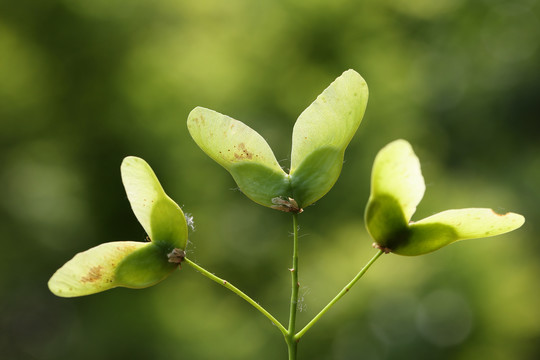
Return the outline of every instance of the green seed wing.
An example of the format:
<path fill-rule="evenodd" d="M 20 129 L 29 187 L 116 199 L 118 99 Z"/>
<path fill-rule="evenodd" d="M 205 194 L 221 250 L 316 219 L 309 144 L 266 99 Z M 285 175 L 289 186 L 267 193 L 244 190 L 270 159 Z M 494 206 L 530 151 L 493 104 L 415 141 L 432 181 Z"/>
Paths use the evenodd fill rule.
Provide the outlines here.
<path fill-rule="evenodd" d="M 134 213 L 137 218 L 153 242 L 157 244 L 163 244 L 170 248 L 185 248 L 188 235 L 187 225 L 184 214 L 180 208 L 171 198 L 167 196 L 150 166 L 141 158 L 131 156 L 124 159 L 121 166 L 121 170 L 122 180 L 129 200 Z"/>
<path fill-rule="evenodd" d="M 371 184 L 371 198 L 376 198 L 380 196 L 390 196 L 396 199 L 402 209 L 407 222 L 410 220 L 423 196 L 425 191 L 425 183 L 421 172 L 420 163 L 411 146 L 406 140 L 396 140 L 383 148 L 378 154 L 375 159 L 372 171 Z"/>
<path fill-rule="evenodd" d="M 76 255 L 53 274 L 48 283 L 50 291 L 59 297 L 75 297 L 93 294 L 117 287 L 144 288 L 152 285 L 164 279 L 176 268 L 176 264 L 168 262 L 167 253 L 160 247 L 152 243 L 124 241 L 125 242 L 112 242 L 99 245 Z"/>
<path fill-rule="evenodd" d="M 372 172 L 371 183 L 371 193 L 367 205 L 365 218 L 368 231 L 380 246 L 387 247 L 393 250 L 403 238 L 410 220 L 423 196 L 425 189 L 424 179 L 421 173 L 420 164 L 410 144 L 404 140 L 396 140 L 380 150 L 375 159 Z"/>
<path fill-rule="evenodd" d="M 206 108 L 196 107 L 189 115 L 187 123 L 190 134 L 199 147 L 210 157 L 230 172 L 242 192 L 255 202 L 269 207 L 273 206 L 272 198 L 290 195 L 288 175 L 281 169 L 270 147 L 261 135 L 240 121 Z"/>
<path fill-rule="evenodd" d="M 492 209 L 482 208 L 468 208 L 466 209 L 457 209 L 444 211 L 423 219 L 410 225 L 410 239 L 408 245 L 400 251 L 394 252 L 405 255 L 419 255 L 434 251 L 455 241 L 478 238 L 490 237 L 506 233 L 514 230 L 522 226 L 525 220 L 523 216 L 515 213 L 499 214 L 495 213 Z"/>
<path fill-rule="evenodd" d="M 114 242 L 110 243 L 105 243 L 78 254 L 59 269 L 55 273 L 51 278 L 48 283 L 49 288 L 55 295 L 63 297 L 71 297 L 87 295 L 107 290 L 119 286 L 115 274 L 116 268 L 119 263 L 128 256 L 134 252 L 151 244 L 152 243 L 132 242 Z"/>
<path fill-rule="evenodd" d="M 525 220 L 522 215 L 510 212 L 503 214 L 497 214 L 494 210 L 487 208 L 467 208 L 465 209 L 459 209 L 447 210 L 430 216 L 412 224 L 411 226 L 424 224 L 437 223 L 443 224 L 452 227 L 455 231 L 458 238 L 455 240 L 461 240 L 500 235 L 514 230 L 520 227 L 524 224 Z"/>
<path fill-rule="evenodd" d="M 363 78 L 353 70 L 346 71 L 324 90 L 310 106 L 301 114 L 296 122 L 293 130 L 290 174 L 295 199 L 301 207 L 308 206 L 326 194 L 336 182 L 341 171 L 345 150 L 360 124 L 364 114 L 368 98 L 368 87 Z"/>

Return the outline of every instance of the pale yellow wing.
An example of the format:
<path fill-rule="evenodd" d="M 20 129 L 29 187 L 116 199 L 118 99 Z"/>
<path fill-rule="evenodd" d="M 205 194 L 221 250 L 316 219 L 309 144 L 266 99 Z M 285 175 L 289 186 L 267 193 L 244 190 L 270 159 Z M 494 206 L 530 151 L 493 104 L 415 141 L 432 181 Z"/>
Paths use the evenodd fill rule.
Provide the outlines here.
<path fill-rule="evenodd" d="M 457 209 L 444 211 L 421 220 L 410 225 L 409 240 L 399 248 L 393 249 L 396 254 L 407 255 L 419 255 L 434 251 L 440 248 L 456 241 L 470 239 L 490 237 L 506 233 L 514 230 L 520 227 L 524 224 L 525 220 L 523 216 L 515 213 L 497 214 L 492 209 L 482 208 L 469 208 L 465 209 Z"/>
<path fill-rule="evenodd" d="M 206 108 L 196 107 L 189 115 L 187 123 L 188 129 L 192 137 L 199 147 L 210 157 L 230 172 L 242 192 L 255 202 L 270 207 L 274 206 L 272 199 L 278 197 L 290 195 L 290 187 L 288 175 L 282 169 L 276 159 L 274 154 L 264 138 L 255 131 L 240 121 Z"/>
<path fill-rule="evenodd" d="M 303 111 L 296 122 L 293 130 L 290 175 L 295 199 L 301 207 L 308 206 L 322 197 L 330 190 L 337 180 L 341 172 L 345 150 L 360 125 L 366 108 L 368 97 L 368 87 L 363 78 L 353 70 L 347 70 L 323 91 L 311 105 Z"/>
<path fill-rule="evenodd" d="M 121 166 L 121 170 L 122 180 L 129 200 L 134 213 L 137 218 L 153 242 L 170 244 L 170 247 L 184 249 L 186 245 L 188 234 L 187 224 L 183 213 L 180 208 L 164 191 L 151 167 L 141 158 L 131 156 L 124 159 Z"/>
<path fill-rule="evenodd" d="M 119 286 L 115 274 L 118 264 L 129 255 L 141 248 L 151 245 L 151 243 L 124 241 L 126 242 L 114 242 L 102 244 L 83 252 L 77 254 L 57 271 L 51 278 L 48 283 L 49 288 L 55 295 L 63 297 L 72 297 L 92 294 L 110 289 Z"/>

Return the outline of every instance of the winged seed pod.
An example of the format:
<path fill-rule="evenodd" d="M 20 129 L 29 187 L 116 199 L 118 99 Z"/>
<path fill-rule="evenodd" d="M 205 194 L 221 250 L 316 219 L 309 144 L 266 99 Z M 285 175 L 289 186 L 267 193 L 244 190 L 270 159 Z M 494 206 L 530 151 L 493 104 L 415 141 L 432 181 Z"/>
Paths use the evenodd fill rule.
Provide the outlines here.
<path fill-rule="evenodd" d="M 376 156 L 372 171 L 371 186 L 371 192 L 366 209 L 365 220 L 368 231 L 375 241 L 375 246 L 385 251 L 401 255 L 422 255 L 436 250 L 453 242 L 461 240 L 494 236 L 517 229 L 525 222 L 524 217 L 516 213 L 498 214 L 491 209 L 479 208 L 470 208 L 444 211 L 416 222 L 410 220 L 424 194 L 425 188 L 424 180 L 421 173 L 419 160 L 414 153 L 410 144 L 404 140 L 397 140 L 384 147 Z"/>
<path fill-rule="evenodd" d="M 315 202 L 327 193 L 336 182 L 341 171 L 345 150 L 359 126 L 364 114 L 368 98 L 368 87 L 363 78 L 353 70 L 348 70 L 335 80 L 299 117 L 294 126 L 292 139 L 291 168 L 288 175 L 280 166 L 273 152 L 263 137 L 243 123 L 214 111 L 200 107 L 195 108 L 189 115 L 187 125 L 192 138 L 205 153 L 230 172 L 242 192 L 252 200 L 262 205 L 280 210 L 300 212 L 303 208 Z M 281 198 L 297 205 L 297 208 L 276 203 Z"/>
<path fill-rule="evenodd" d="M 121 168 L 122 180 L 134 213 L 150 238 L 151 242 L 140 242 L 126 241 L 105 243 L 78 254 L 59 269 L 51 278 L 48 284 L 49 288 L 55 295 L 63 297 L 73 297 L 87 295 L 107 290 L 116 287 L 141 288 L 153 285 L 167 277 L 183 259 L 188 234 L 186 220 L 180 207 L 166 195 L 150 166 L 142 159 L 135 157 L 126 157 L 122 163 Z"/>

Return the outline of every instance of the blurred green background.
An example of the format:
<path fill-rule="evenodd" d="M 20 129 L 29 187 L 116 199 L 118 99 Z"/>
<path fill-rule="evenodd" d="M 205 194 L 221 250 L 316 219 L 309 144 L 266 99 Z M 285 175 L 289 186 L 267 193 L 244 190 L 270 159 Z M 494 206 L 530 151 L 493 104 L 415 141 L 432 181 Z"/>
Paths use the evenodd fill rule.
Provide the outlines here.
<path fill-rule="evenodd" d="M 300 327 L 310 320 L 375 253 L 362 223 L 372 162 L 379 148 L 400 137 L 411 142 L 422 163 L 428 190 L 413 220 L 448 208 L 485 207 L 524 214 L 528 222 L 516 232 L 490 239 L 457 243 L 425 257 L 383 256 L 354 288 L 301 340 L 298 359 L 538 359 L 540 355 L 540 212 L 537 204 L 540 199 L 540 1 L 460 0 L 214 1 L 20 0 L 0 2 L 0 221 L 3 244 L 0 259 L 0 359 L 285 359 L 287 350 L 279 331 L 245 302 L 185 266 L 164 282 L 145 290 L 118 289 L 87 297 L 71 299 L 54 298 L 45 285 L 53 272 L 76 253 L 106 241 L 145 240 L 145 234 L 132 213 L 120 180 L 119 166 L 124 156 L 137 155 L 151 163 L 168 194 L 194 216 L 197 231 L 190 233 L 189 257 L 238 286 L 282 320 L 287 322 L 292 223 L 289 215 L 257 206 L 240 193 L 229 174 L 205 155 L 189 137 L 185 123 L 189 110 L 201 104 L 248 123 L 268 140 L 282 166 L 288 167 L 291 132 L 295 119 L 332 80 L 351 67 L 369 82 L 370 98 L 364 120 L 348 149 L 342 175 L 333 189 L 300 217 Z"/>

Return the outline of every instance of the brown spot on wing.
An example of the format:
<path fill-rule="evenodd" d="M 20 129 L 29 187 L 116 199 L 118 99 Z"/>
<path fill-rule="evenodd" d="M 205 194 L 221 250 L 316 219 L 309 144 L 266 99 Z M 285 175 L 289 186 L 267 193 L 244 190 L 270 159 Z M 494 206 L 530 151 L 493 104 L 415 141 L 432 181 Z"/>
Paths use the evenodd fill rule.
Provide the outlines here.
<path fill-rule="evenodd" d="M 240 143 L 237 147 L 240 152 L 236 152 L 234 153 L 234 157 L 238 160 L 242 160 L 246 159 L 251 160 L 253 157 L 253 153 L 249 151 L 246 147 L 244 143 Z"/>
<path fill-rule="evenodd" d="M 101 265 L 97 266 L 91 267 L 87 275 L 81 278 L 81 282 L 85 283 L 88 282 L 94 282 L 100 280 L 102 277 L 102 271 L 103 267 Z"/>
<path fill-rule="evenodd" d="M 193 122 L 197 124 L 199 127 L 199 121 L 204 127 L 205 123 L 205 120 L 203 115 L 200 115 L 200 117 L 193 117 Z"/>

